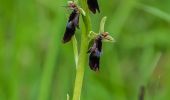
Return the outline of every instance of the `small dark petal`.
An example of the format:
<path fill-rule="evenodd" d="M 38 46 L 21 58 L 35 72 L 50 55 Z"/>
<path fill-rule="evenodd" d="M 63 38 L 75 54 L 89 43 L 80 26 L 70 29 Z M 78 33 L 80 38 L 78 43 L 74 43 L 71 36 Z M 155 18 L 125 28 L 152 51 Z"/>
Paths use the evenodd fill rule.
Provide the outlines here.
<path fill-rule="evenodd" d="M 90 65 L 91 70 L 98 71 L 99 69 L 100 56 L 98 56 L 97 57 L 96 52 L 92 52 L 90 55 L 89 60 L 89 67 Z"/>
<path fill-rule="evenodd" d="M 68 23 L 66 29 L 65 34 L 64 32 L 63 43 L 66 43 L 70 41 L 75 32 L 75 25 L 74 27 L 73 23 Z"/>
<path fill-rule="evenodd" d="M 99 13 L 100 12 L 99 5 L 98 6 L 98 1 L 96 0 L 87 0 L 87 3 L 90 10 L 95 14 L 96 12 L 97 9 Z"/>

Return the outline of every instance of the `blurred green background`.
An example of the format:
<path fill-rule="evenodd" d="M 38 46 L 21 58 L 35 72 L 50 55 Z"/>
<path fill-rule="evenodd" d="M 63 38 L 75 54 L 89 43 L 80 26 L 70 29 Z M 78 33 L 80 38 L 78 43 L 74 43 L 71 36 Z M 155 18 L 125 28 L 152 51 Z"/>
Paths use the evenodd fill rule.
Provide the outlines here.
<path fill-rule="evenodd" d="M 92 27 L 93 31 L 98 32 L 100 20 L 104 16 L 108 16 L 105 29 L 107 31 L 116 39 L 116 43 L 103 43 L 103 53 L 101 58 L 100 71 L 98 72 L 91 71 L 87 63 L 85 70 L 84 82 L 82 91 L 81 100 L 138 100 L 141 87 L 145 86 L 145 100 L 170 100 L 170 19 L 170 0 L 98 0 L 100 5 L 101 13 L 95 15 L 91 14 Z M 72 97 L 76 69 L 75 68 L 74 56 L 71 42 L 67 44 L 62 44 L 62 37 L 64 33 L 66 24 L 69 14 L 68 10 L 62 6 L 66 6 L 67 0 L 0 0 L 0 100 L 66 100 L 68 93 Z M 79 42 L 81 33 L 81 29 L 76 31 L 76 36 Z"/>

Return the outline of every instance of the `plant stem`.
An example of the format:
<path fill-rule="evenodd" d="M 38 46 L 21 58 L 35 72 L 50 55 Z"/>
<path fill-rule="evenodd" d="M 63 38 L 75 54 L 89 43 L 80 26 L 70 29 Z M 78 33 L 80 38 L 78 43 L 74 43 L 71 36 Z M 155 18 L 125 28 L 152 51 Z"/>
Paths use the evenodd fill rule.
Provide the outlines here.
<path fill-rule="evenodd" d="M 78 54 L 77 41 L 75 35 L 72 37 L 73 48 L 75 60 L 76 67 L 77 69 L 78 58 Z"/>
<path fill-rule="evenodd" d="M 81 92 L 83 81 L 84 73 L 84 69 L 87 58 L 87 52 L 86 54 L 88 47 L 88 34 L 91 29 L 90 16 L 89 18 L 87 3 L 86 5 L 86 0 L 80 0 L 80 3 L 82 7 L 86 13 L 86 16 L 82 16 L 83 20 L 82 30 L 81 43 L 80 52 L 79 56 L 77 69 L 76 74 L 75 85 L 74 87 L 73 100 L 79 100 L 80 98 Z"/>

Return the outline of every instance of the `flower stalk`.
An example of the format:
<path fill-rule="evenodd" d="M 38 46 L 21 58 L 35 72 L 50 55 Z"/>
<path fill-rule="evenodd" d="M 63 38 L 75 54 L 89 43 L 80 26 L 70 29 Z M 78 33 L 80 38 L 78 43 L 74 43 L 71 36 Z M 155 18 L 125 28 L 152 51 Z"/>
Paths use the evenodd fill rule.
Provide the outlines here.
<path fill-rule="evenodd" d="M 77 41 L 75 35 L 72 37 L 73 48 L 75 60 L 76 67 L 77 69 L 78 58 L 78 54 Z"/>
<path fill-rule="evenodd" d="M 88 34 L 91 29 L 91 24 L 89 14 L 88 7 L 86 3 L 86 0 L 80 0 L 80 4 L 82 8 L 85 11 L 86 15 L 87 16 L 83 16 L 82 14 L 83 21 L 82 28 L 81 43 L 80 52 L 78 57 L 78 61 L 76 73 L 75 85 L 74 86 L 73 99 L 71 100 L 79 100 L 81 95 L 82 86 L 83 84 L 84 70 L 87 60 L 87 52 L 86 54 L 88 47 Z M 77 4 L 78 1 L 79 0 L 75 0 Z"/>

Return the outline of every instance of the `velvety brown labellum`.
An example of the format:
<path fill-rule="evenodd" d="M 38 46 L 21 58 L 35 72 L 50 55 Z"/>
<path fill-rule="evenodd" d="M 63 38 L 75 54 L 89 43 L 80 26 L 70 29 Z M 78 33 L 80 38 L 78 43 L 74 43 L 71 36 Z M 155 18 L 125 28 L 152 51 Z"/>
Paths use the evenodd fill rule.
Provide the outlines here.
<path fill-rule="evenodd" d="M 70 41 L 72 37 L 75 33 L 76 27 L 79 28 L 79 13 L 75 8 L 72 13 L 71 13 L 68 21 L 67 24 L 63 39 L 63 43 L 66 43 Z"/>
<path fill-rule="evenodd" d="M 100 12 L 99 5 L 98 6 L 98 1 L 96 0 L 87 0 L 88 7 L 95 15 L 97 9 L 98 11 L 99 12 Z"/>
<path fill-rule="evenodd" d="M 100 58 L 102 47 L 102 38 L 103 37 L 99 36 L 94 40 L 93 46 L 89 49 L 88 53 L 90 53 L 89 60 L 89 65 L 92 70 L 97 71 L 99 70 Z"/>

